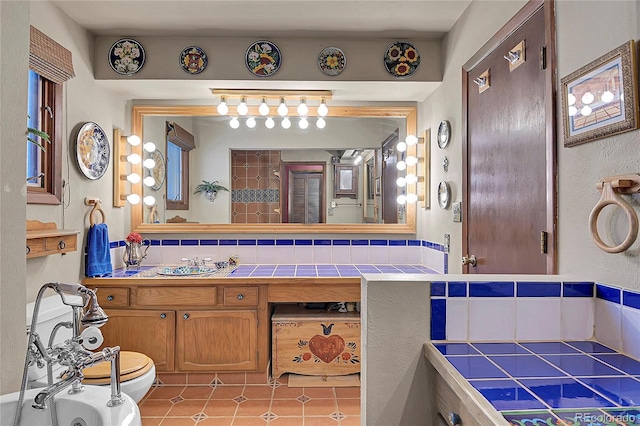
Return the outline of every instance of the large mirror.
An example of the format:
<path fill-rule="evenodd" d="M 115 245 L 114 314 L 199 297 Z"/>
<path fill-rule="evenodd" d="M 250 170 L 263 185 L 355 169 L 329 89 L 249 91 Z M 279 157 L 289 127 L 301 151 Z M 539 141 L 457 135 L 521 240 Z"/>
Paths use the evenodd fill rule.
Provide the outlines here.
<path fill-rule="evenodd" d="M 144 141 L 153 141 L 158 147 L 160 158 L 166 157 L 167 122 L 187 130 L 194 136 L 195 148 L 189 152 L 188 205 L 175 211 L 172 203 L 167 203 L 167 188 L 174 184 L 168 176 L 163 185 L 152 188 L 135 185 L 133 189 L 141 195 L 153 195 L 157 201 L 153 208 L 144 205 L 132 206 L 132 227 L 139 232 L 152 233 L 367 233 L 390 233 L 407 234 L 415 232 L 415 203 L 399 207 L 395 202 L 395 177 L 382 177 L 388 161 L 395 160 L 394 145 L 409 134 L 416 135 L 416 112 L 414 107 L 331 107 L 325 129 L 317 130 L 311 117 L 309 129 L 267 129 L 260 120 L 255 128 L 249 129 L 243 123 L 239 129 L 231 129 L 228 117 L 219 117 L 214 107 L 200 106 L 137 106 L 133 107 L 132 132 L 142 136 Z M 274 189 L 276 196 L 269 205 L 270 218 L 246 216 L 246 207 L 239 204 L 245 188 L 252 187 L 238 177 L 239 166 L 252 166 L 245 158 L 264 157 L 279 160 L 267 161 L 270 168 L 260 179 L 272 179 L 259 182 L 259 188 Z M 318 210 L 319 217 L 300 218 L 293 213 L 294 181 L 299 181 L 300 164 L 321 165 L 323 170 Z M 202 181 L 217 182 L 231 191 L 220 191 L 213 202 L 203 193 L 194 194 L 196 188 Z M 166 223 L 177 216 L 187 221 L 182 223 Z M 316 205 L 313 201 L 303 201 L 300 205 Z"/>

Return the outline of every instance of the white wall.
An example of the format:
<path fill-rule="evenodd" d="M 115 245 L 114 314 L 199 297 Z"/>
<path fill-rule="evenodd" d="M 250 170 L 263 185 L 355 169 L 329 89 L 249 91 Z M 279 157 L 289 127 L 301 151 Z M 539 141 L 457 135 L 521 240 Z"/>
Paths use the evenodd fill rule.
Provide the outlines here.
<path fill-rule="evenodd" d="M 462 175 L 462 101 L 461 66 L 527 2 L 521 1 L 474 1 L 444 40 L 443 49 L 444 61 L 443 84 L 422 104 L 419 125 L 419 133 L 428 128 L 432 129 L 431 194 L 431 210 L 418 209 L 418 238 L 443 243 L 443 233 L 451 233 L 450 273 L 461 273 L 462 223 L 453 223 L 451 210 L 439 210 L 435 197 L 437 184 L 442 180 L 450 181 L 453 201 L 461 201 Z M 584 278 L 629 288 L 640 288 L 640 239 L 626 253 L 615 255 L 607 254 L 597 249 L 589 234 L 588 216 L 601 195 L 594 187 L 601 177 L 623 173 L 640 173 L 640 131 L 630 132 L 571 148 L 564 148 L 560 115 L 560 99 L 558 95 L 558 167 L 559 181 L 558 258 L 560 274 L 576 274 Z M 557 0 L 556 4 L 558 92 L 561 78 L 629 40 L 640 38 L 640 4 L 639 0 L 619 1 L 585 1 Z M 610 226 L 614 237 L 621 243 L 627 229 L 625 216 L 605 210 L 600 220 Z M 434 141 L 439 121 L 445 119 L 452 123 L 452 140 L 445 150 L 439 149 Z M 441 165 L 445 155 L 450 159 L 449 173 L 444 172 Z M 624 197 L 632 200 L 638 212 L 640 196 Z"/>
<path fill-rule="evenodd" d="M 26 219 L 57 223 L 58 228 L 78 230 L 78 250 L 64 255 L 53 255 L 27 260 L 27 302 L 32 301 L 41 285 L 50 281 L 62 281 L 77 282 L 84 277 L 84 249 L 89 221 L 88 214 L 91 208 L 83 204 L 86 196 L 101 198 L 111 241 L 123 239 L 129 231 L 130 213 L 128 209 L 113 207 L 113 156 L 106 174 L 97 180 L 89 180 L 82 175 L 77 166 L 75 154 L 75 141 L 78 126 L 89 121 L 97 123 L 106 133 L 113 148 L 113 131 L 115 127 L 126 130 L 126 100 L 102 87 L 93 79 L 93 38 L 66 15 L 48 1 L 31 2 L 31 24 L 72 52 L 75 77 L 64 84 L 64 102 L 66 106 L 63 122 L 63 168 L 62 175 L 66 183 L 64 190 L 64 205 L 27 205 Z"/>

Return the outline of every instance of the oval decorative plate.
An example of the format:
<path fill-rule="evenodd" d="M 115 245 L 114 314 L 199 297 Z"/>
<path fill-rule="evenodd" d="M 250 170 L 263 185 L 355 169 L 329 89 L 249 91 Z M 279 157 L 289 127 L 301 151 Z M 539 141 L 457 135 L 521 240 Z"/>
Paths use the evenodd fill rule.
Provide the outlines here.
<path fill-rule="evenodd" d="M 180 55 L 180 65 L 182 69 L 186 72 L 190 74 L 198 74 L 202 72 L 206 68 L 208 63 L 208 59 L 206 54 L 203 49 L 197 46 L 191 46 L 184 48 Z"/>
<path fill-rule="evenodd" d="M 245 57 L 245 63 L 250 72 L 256 76 L 265 77 L 271 76 L 277 72 L 281 64 L 282 59 L 280 51 L 276 45 L 266 40 L 255 41 L 247 50 Z"/>
<path fill-rule="evenodd" d="M 384 58 L 384 64 L 387 71 L 388 72 L 395 77 L 407 77 L 414 73 L 420 64 L 420 56 L 418 51 L 411 43 L 398 41 L 387 48 Z"/>
<path fill-rule="evenodd" d="M 152 158 L 155 162 L 155 167 L 151 170 L 147 170 L 147 173 L 153 177 L 155 181 L 154 185 L 149 188 L 155 191 L 159 190 L 162 186 L 165 180 L 165 161 L 162 152 L 156 149 L 154 152 L 149 154 L 150 158 Z"/>
<path fill-rule="evenodd" d="M 318 57 L 318 65 L 321 71 L 326 75 L 335 76 L 341 73 L 344 69 L 346 65 L 346 57 L 343 51 L 336 47 L 327 47 L 321 51 Z"/>
<path fill-rule="evenodd" d="M 141 44 L 133 39 L 126 38 L 116 41 L 112 46 L 109 53 L 109 62 L 112 69 L 117 73 L 123 75 L 132 75 L 138 72 L 143 67 L 145 60 L 145 53 Z"/>
<path fill-rule="evenodd" d="M 87 122 L 81 126 L 76 139 L 76 156 L 79 169 L 86 177 L 93 180 L 98 179 L 103 176 L 108 167 L 110 158 L 110 146 L 107 136 L 103 130 L 98 124 L 91 122 Z"/>

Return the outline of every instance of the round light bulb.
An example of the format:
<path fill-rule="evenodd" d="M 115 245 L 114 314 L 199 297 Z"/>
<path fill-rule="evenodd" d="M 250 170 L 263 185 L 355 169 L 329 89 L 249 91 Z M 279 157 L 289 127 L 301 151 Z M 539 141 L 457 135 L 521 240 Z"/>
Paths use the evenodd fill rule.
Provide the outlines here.
<path fill-rule="evenodd" d="M 581 99 L 584 104 L 591 104 L 594 100 L 594 95 L 590 92 L 585 92 Z"/>
<path fill-rule="evenodd" d="M 285 103 L 284 98 L 281 98 L 281 101 L 277 109 L 278 114 L 283 117 L 287 115 L 288 113 L 288 108 L 286 104 Z"/>
<path fill-rule="evenodd" d="M 410 204 L 416 203 L 418 201 L 418 197 L 416 194 L 412 193 L 408 193 L 406 196 L 406 202 Z"/>
<path fill-rule="evenodd" d="M 401 205 L 403 205 L 405 204 L 407 200 L 405 195 L 399 195 L 397 198 L 397 203 Z"/>
<path fill-rule="evenodd" d="M 226 102 L 226 98 L 224 97 L 221 98 L 221 103 L 217 106 L 217 110 L 218 114 L 223 116 L 227 114 L 229 110 L 229 108 Z"/>
<path fill-rule="evenodd" d="M 270 109 L 267 103 L 265 98 L 263 98 L 261 103 L 258 109 L 259 113 L 263 116 L 267 116 L 269 113 Z"/>
<path fill-rule="evenodd" d="M 397 170 L 398 170 L 402 171 L 406 169 L 407 165 L 405 161 L 398 161 L 396 165 Z"/>
<path fill-rule="evenodd" d="M 273 129 L 275 125 L 275 122 L 272 117 L 268 117 L 265 122 L 265 127 L 269 129 Z"/>
<path fill-rule="evenodd" d="M 153 153 L 156 149 L 156 145 L 152 142 L 145 142 L 143 146 L 144 151 L 148 152 L 149 153 Z"/>
<path fill-rule="evenodd" d="M 318 106 L 317 113 L 320 117 L 325 117 L 328 113 L 328 108 L 326 104 L 325 99 L 323 98 L 320 105 Z"/>
<path fill-rule="evenodd" d="M 148 169 L 152 169 L 155 167 L 156 163 L 152 158 L 148 158 L 143 161 L 143 166 Z"/>
<path fill-rule="evenodd" d="M 233 129 L 238 129 L 240 124 L 238 119 L 237 117 L 233 117 L 230 122 L 230 127 Z"/>
<path fill-rule="evenodd" d="M 237 108 L 237 113 L 242 116 L 247 114 L 248 112 L 248 108 L 245 97 L 244 99 L 243 97 L 241 101 L 238 105 Z"/>
<path fill-rule="evenodd" d="M 602 102 L 606 103 L 610 103 L 614 98 L 615 97 L 613 93 L 611 91 L 607 90 L 601 95 L 601 98 Z"/>
<path fill-rule="evenodd" d="M 297 108 L 297 111 L 298 115 L 305 116 L 307 115 L 309 110 L 307 105 L 305 99 L 302 99 L 300 103 Z"/>
<path fill-rule="evenodd" d="M 568 110 L 569 116 L 574 116 L 576 115 L 578 111 L 576 107 L 572 105 L 573 106 L 569 106 Z"/>
<path fill-rule="evenodd" d="M 156 182 L 153 176 L 148 176 L 143 179 L 143 184 L 148 187 L 152 187 Z"/>
<path fill-rule="evenodd" d="M 141 158 L 139 154 L 134 153 L 127 155 L 127 161 L 132 164 L 136 165 L 140 163 L 141 162 Z"/>
<path fill-rule="evenodd" d="M 418 162 L 418 161 L 417 157 L 413 156 L 407 156 L 406 158 L 406 162 L 407 166 L 415 166 Z"/>
<path fill-rule="evenodd" d="M 318 117 L 318 118 L 316 122 L 316 127 L 319 129 L 324 129 L 326 126 L 326 122 L 323 117 Z"/>
<path fill-rule="evenodd" d="M 406 186 L 407 183 L 405 178 L 403 177 L 398 177 L 396 181 L 396 183 L 398 187 L 402 187 Z"/>
<path fill-rule="evenodd" d="M 255 128 L 256 124 L 256 120 L 254 117 L 250 117 L 246 119 L 246 124 L 248 128 Z"/>
<path fill-rule="evenodd" d="M 139 136 L 135 135 L 131 135 L 127 137 L 127 142 L 132 146 L 138 146 L 141 142 L 141 140 Z"/>
<path fill-rule="evenodd" d="M 284 129 L 289 129 L 291 126 L 291 122 L 288 117 L 284 117 L 282 120 L 281 125 Z"/>
<path fill-rule="evenodd" d="M 307 119 L 305 118 L 307 117 L 302 117 L 299 122 L 299 128 L 302 129 L 307 129 L 309 124 Z"/>
<path fill-rule="evenodd" d="M 407 144 L 404 142 L 399 142 L 396 146 L 396 150 L 399 152 L 405 152 L 407 149 Z"/>
<path fill-rule="evenodd" d="M 417 183 L 418 179 L 418 177 L 414 174 L 407 174 L 405 177 L 406 183 L 409 184 L 413 184 Z"/>
<path fill-rule="evenodd" d="M 133 193 L 131 194 L 130 194 L 126 197 L 128 202 L 135 205 L 136 204 L 140 203 L 140 196 L 137 194 Z"/>
<path fill-rule="evenodd" d="M 136 184 L 140 182 L 141 181 L 141 177 L 139 174 L 135 173 L 130 173 L 132 174 L 127 175 L 126 180 L 127 178 L 127 181 L 133 184 Z"/>
<path fill-rule="evenodd" d="M 408 146 L 412 146 L 417 144 L 418 142 L 418 138 L 414 135 L 408 135 L 406 138 L 406 142 Z"/>
<path fill-rule="evenodd" d="M 568 105 L 570 106 L 575 104 L 576 102 L 576 98 L 574 94 L 570 93 L 567 96 Z"/>
<path fill-rule="evenodd" d="M 147 195 L 149 196 L 145 196 L 143 199 L 144 204 L 148 206 L 153 206 L 155 203 L 156 202 L 155 197 L 151 196 L 153 195 Z"/>
<path fill-rule="evenodd" d="M 585 105 L 580 111 L 582 116 L 589 116 L 592 112 L 592 108 L 587 105 Z"/>

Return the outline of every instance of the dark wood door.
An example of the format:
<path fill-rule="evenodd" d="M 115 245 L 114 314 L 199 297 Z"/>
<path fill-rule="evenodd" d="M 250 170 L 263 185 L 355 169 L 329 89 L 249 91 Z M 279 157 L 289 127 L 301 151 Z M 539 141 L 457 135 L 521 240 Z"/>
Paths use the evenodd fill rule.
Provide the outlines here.
<path fill-rule="evenodd" d="M 547 68 L 544 68 L 546 37 L 545 5 L 529 12 L 528 16 L 515 15 L 514 20 L 520 20 L 520 25 L 512 20 L 510 24 L 517 28 L 466 73 L 467 110 L 466 148 L 464 153 L 467 215 L 463 232 L 466 236 L 463 255 L 474 255 L 477 260 L 476 266 L 467 265 L 463 270 L 470 273 L 509 273 L 542 274 L 554 272 L 553 254 L 555 194 L 554 186 L 555 162 L 555 139 L 553 135 L 553 106 L 552 75 L 548 68 L 553 63 L 549 61 L 550 50 L 546 51 Z M 513 70 L 504 56 L 524 39 L 525 45 L 525 62 Z M 489 70 L 489 87 L 482 91 L 474 80 Z"/>
<path fill-rule="evenodd" d="M 322 199 L 324 175 L 320 173 L 300 171 L 302 172 L 291 172 L 289 179 L 289 209 L 288 213 L 289 223 L 303 223 L 307 224 L 316 223 L 321 223 L 322 219 Z"/>

